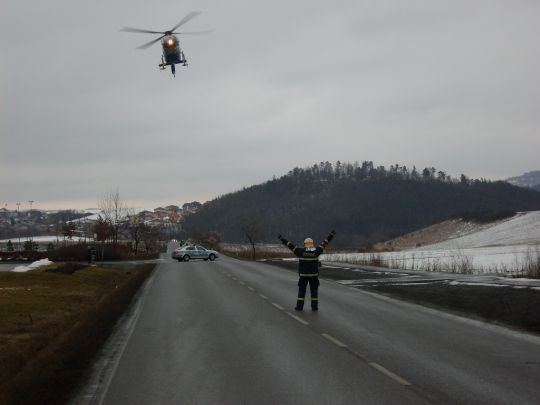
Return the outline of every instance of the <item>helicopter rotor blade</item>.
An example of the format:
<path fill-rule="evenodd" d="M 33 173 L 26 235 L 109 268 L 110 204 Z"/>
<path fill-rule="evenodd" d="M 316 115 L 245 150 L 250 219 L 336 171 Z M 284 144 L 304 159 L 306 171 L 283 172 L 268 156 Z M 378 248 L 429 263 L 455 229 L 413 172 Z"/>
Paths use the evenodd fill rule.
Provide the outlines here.
<path fill-rule="evenodd" d="M 205 30 L 207 31 L 202 31 L 184 32 L 172 32 L 172 34 L 187 35 L 204 35 L 209 34 L 214 31 L 210 30 Z"/>
<path fill-rule="evenodd" d="M 120 31 L 124 32 L 141 33 L 160 34 L 164 34 L 164 32 L 152 31 L 143 29 L 128 27 L 123 27 Z"/>
<path fill-rule="evenodd" d="M 197 11 L 193 11 L 189 13 L 178 23 L 170 30 L 171 32 L 175 30 L 182 25 L 186 23 L 192 19 L 202 13 Z"/>
<path fill-rule="evenodd" d="M 166 35 L 163 35 L 159 37 L 158 38 L 153 40 L 138 47 L 136 48 L 139 49 L 146 49 L 155 43 L 161 40 Z"/>

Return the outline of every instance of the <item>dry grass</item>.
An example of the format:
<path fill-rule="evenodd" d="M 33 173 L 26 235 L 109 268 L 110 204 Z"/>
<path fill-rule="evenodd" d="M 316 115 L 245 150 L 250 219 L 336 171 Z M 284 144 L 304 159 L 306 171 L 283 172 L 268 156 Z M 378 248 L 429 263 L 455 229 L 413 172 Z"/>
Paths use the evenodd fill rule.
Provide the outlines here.
<path fill-rule="evenodd" d="M 97 267 L 90 267 L 71 273 L 47 271 L 43 268 L 25 273 L 0 273 L 0 404 L 64 403 L 90 363 L 94 355 L 108 336 L 116 320 L 128 306 L 133 296 L 154 266 L 150 265 L 131 274 L 120 271 Z"/>
<path fill-rule="evenodd" d="M 258 244 L 255 246 L 256 260 L 294 257 L 291 251 L 283 245 L 268 245 Z M 250 245 L 234 244 L 220 244 L 219 250 L 225 254 L 234 257 L 245 260 L 253 260 L 253 253 Z"/>
<path fill-rule="evenodd" d="M 415 262 L 414 254 L 408 264 L 405 259 L 400 257 L 386 258 L 380 253 L 367 253 L 360 256 L 355 256 L 351 257 L 346 254 L 333 254 L 331 261 L 348 263 L 353 264 L 395 269 L 407 271 L 442 272 L 465 274 L 474 274 L 473 261 L 471 257 L 464 255 L 455 255 L 449 263 L 444 263 L 440 260 L 436 259 L 428 260 L 424 260 L 420 257 Z"/>
<path fill-rule="evenodd" d="M 402 257 L 386 257 L 381 253 L 366 253 L 359 255 L 335 254 L 329 259 L 330 261 L 395 269 L 407 271 L 438 272 L 443 272 L 459 274 L 495 274 L 502 277 L 540 279 L 540 246 L 530 247 L 523 257 L 516 257 L 515 263 L 509 265 L 504 263 L 478 268 L 474 267 L 474 257 L 458 253 L 451 257 L 449 261 L 436 258 L 427 259 L 421 255 L 415 260 L 414 253 L 410 257 L 406 253 L 402 253 Z"/>
<path fill-rule="evenodd" d="M 525 277 L 529 278 L 540 279 L 540 247 L 536 246 L 535 250 L 529 250 L 526 255 L 525 259 L 523 263 L 522 273 Z"/>

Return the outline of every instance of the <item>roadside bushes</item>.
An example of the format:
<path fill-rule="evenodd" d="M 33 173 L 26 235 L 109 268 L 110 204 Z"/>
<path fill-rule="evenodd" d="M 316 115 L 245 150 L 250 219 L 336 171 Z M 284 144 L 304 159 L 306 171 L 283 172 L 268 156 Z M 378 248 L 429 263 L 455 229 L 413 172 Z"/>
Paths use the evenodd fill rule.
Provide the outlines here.
<path fill-rule="evenodd" d="M 77 271 L 83 269 L 87 267 L 85 264 L 68 262 L 66 263 L 60 264 L 50 268 L 46 269 L 45 272 L 57 273 L 68 274 L 72 274 Z"/>
<path fill-rule="evenodd" d="M 0 261 L 4 262 L 23 261 L 28 261 L 30 262 L 39 260 L 47 257 L 46 252 L 37 252 L 0 252 Z"/>
<path fill-rule="evenodd" d="M 99 244 L 95 246 L 95 260 L 99 261 L 103 260 L 107 261 L 135 259 L 151 259 L 156 258 L 156 253 L 135 254 L 132 250 L 130 246 L 122 245 L 118 245 L 115 247 L 111 244 Z M 78 244 L 61 246 L 54 250 L 55 251 L 48 252 L 49 259 L 53 261 L 87 261 L 89 253 L 88 249 L 94 245 L 84 244 Z"/>

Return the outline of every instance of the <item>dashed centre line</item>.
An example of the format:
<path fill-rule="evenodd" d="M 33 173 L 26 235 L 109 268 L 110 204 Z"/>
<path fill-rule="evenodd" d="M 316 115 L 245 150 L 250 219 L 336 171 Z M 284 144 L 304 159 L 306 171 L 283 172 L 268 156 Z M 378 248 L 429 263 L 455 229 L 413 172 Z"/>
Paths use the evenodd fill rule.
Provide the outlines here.
<path fill-rule="evenodd" d="M 343 348 L 347 348 L 347 345 L 346 345 L 337 339 L 332 336 L 325 333 L 322 333 L 321 335 L 336 345 Z"/>
<path fill-rule="evenodd" d="M 408 386 L 412 384 L 399 376 L 382 366 L 377 363 L 373 362 L 369 362 L 368 364 L 383 374 L 384 374 L 398 383 L 402 385 Z"/>
<path fill-rule="evenodd" d="M 308 322 L 301 318 L 289 312 L 286 312 L 288 315 L 297 321 L 303 324 L 304 325 L 309 325 L 309 322 Z"/>
<path fill-rule="evenodd" d="M 405 386 L 411 386 L 412 384 L 398 375 L 387 369 L 383 366 L 375 362 L 371 362 L 366 356 L 351 349 L 347 345 L 336 338 L 326 333 L 321 333 L 320 335 L 337 346 L 346 350 L 369 365 L 369 366 L 395 381 L 399 384 Z M 270 302 L 274 307 L 284 312 L 298 322 L 306 326 L 310 326 L 309 322 L 294 314 L 285 310 L 285 308 L 276 302 Z M 257 291 L 243 281 L 242 281 L 228 273 L 222 272 L 227 276 L 253 292 Z M 257 293 L 263 300 L 268 300 L 268 297 L 261 293 Z"/>

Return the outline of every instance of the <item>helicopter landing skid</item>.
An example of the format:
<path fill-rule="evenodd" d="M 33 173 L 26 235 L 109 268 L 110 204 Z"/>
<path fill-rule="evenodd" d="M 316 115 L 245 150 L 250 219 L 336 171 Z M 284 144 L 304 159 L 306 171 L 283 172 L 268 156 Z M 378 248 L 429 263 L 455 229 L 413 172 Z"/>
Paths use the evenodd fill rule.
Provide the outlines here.
<path fill-rule="evenodd" d="M 165 70 L 166 68 L 166 66 L 163 56 L 161 58 L 161 63 L 157 66 L 161 69 L 159 70 Z"/>

